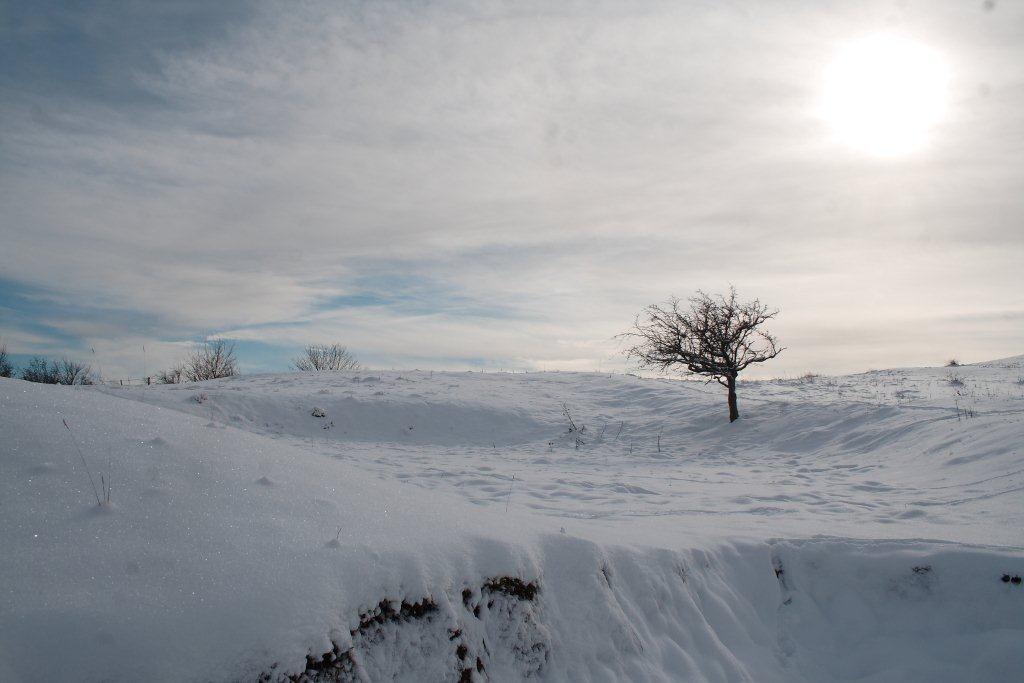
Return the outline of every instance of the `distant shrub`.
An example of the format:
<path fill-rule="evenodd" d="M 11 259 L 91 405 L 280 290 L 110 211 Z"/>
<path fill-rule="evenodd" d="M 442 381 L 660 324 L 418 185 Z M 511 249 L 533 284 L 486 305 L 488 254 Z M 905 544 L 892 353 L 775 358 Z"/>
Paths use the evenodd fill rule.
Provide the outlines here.
<path fill-rule="evenodd" d="M 57 384 L 57 377 L 56 373 L 51 371 L 51 366 L 49 362 L 46 358 L 37 356 L 30 359 L 27 364 L 22 370 L 21 374 L 21 378 L 26 381 L 48 384 Z"/>
<path fill-rule="evenodd" d="M 946 363 L 946 367 L 958 367 L 962 364 L 955 358 L 952 358 Z"/>
<path fill-rule="evenodd" d="M 298 370 L 304 372 L 334 371 L 343 370 L 356 370 L 360 367 L 357 361 L 344 346 L 337 344 L 329 345 L 310 345 L 305 348 L 303 354 L 293 359 L 292 365 Z"/>
<path fill-rule="evenodd" d="M 45 357 L 36 356 L 31 359 L 21 373 L 22 379 L 32 382 L 59 385 L 89 385 L 93 384 L 90 367 L 65 358 L 59 361 L 48 361 Z"/>
<path fill-rule="evenodd" d="M 6 346 L 5 344 L 0 346 L 0 377 L 4 377 L 9 378 L 13 376 L 14 368 L 9 358 Z"/>
<path fill-rule="evenodd" d="M 84 365 L 64 358 L 60 361 L 53 364 L 57 367 L 58 383 L 64 385 L 89 385 L 94 384 L 90 365 Z"/>
<path fill-rule="evenodd" d="M 812 372 L 808 372 L 798 378 L 801 382 L 805 383 L 812 382 L 821 378 L 822 375 Z"/>
<path fill-rule="evenodd" d="M 237 360 L 234 354 L 235 344 L 221 339 L 206 342 L 194 351 L 181 367 L 184 378 L 189 381 L 201 381 L 234 376 L 238 374 Z"/>
<path fill-rule="evenodd" d="M 183 362 L 167 370 L 160 371 L 156 377 L 156 382 L 159 384 L 179 384 L 185 381 L 185 370 Z"/>
<path fill-rule="evenodd" d="M 962 387 L 965 385 L 964 378 L 960 375 L 956 373 L 952 373 L 947 376 L 947 381 L 950 386 L 957 387 Z"/>
<path fill-rule="evenodd" d="M 226 340 L 211 340 L 199 345 L 185 361 L 178 363 L 170 368 L 159 372 L 156 376 L 156 384 L 180 384 L 186 382 L 194 382 L 234 376 L 239 374 L 234 343 Z"/>

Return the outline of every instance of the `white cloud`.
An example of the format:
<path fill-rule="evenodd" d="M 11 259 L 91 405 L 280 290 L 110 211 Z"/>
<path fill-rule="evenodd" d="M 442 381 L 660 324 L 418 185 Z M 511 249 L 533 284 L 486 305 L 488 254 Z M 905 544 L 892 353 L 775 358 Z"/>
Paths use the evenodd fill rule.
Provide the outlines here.
<path fill-rule="evenodd" d="M 492 357 L 575 367 L 616 353 L 610 337 L 625 328 L 641 305 L 696 289 L 721 289 L 731 282 L 783 309 L 778 330 L 794 342 L 778 368 L 856 369 L 861 359 L 887 355 L 902 362 L 932 362 L 941 348 L 963 348 L 962 355 L 1017 353 L 1024 331 L 1009 329 L 981 344 L 987 323 L 942 329 L 919 341 L 921 324 L 977 310 L 1024 310 L 1021 167 L 1024 54 L 1009 28 L 1020 8 L 969 12 L 954 2 L 899 9 L 880 3 L 776 6 L 673 3 L 485 4 L 269 5 L 215 42 L 158 53 L 160 69 L 124 68 L 133 85 L 162 103 L 146 106 L 25 96 L 0 103 L 9 132 L 1 150 L 18 168 L 0 175 L 3 277 L 99 305 L 151 315 L 165 326 L 152 336 L 177 339 L 233 330 L 249 339 L 290 344 L 335 338 L 392 359 Z M 908 159 L 878 161 L 834 147 L 814 111 L 823 69 L 840 41 L 895 22 L 941 52 L 954 68 L 949 117 L 930 148 Z M 449 310 L 423 319 L 399 308 L 324 310 L 325 301 L 359 290 L 366 273 L 410 273 L 476 305 L 499 305 L 507 317 L 486 319 Z"/>

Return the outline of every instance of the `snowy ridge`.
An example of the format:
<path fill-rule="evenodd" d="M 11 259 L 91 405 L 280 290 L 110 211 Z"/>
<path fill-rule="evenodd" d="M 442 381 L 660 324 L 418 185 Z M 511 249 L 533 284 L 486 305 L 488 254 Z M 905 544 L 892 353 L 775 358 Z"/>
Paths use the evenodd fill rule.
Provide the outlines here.
<path fill-rule="evenodd" d="M 323 680 L 491 680 L 1006 681 L 1024 673 L 1024 587 L 1001 578 L 1024 574 L 1019 528 L 1024 482 L 1024 400 L 1015 365 L 1004 361 L 958 368 L 887 371 L 847 377 L 748 383 L 740 388 L 741 422 L 724 423 L 724 399 L 712 386 L 591 374 L 374 373 L 245 377 L 190 386 L 108 390 L 50 387 L 0 379 L 0 495 L 4 524 L 0 531 L 0 680 L 271 680 L 303 672 Z M 95 475 L 113 480 L 113 506 L 98 509 L 72 437 Z M 566 426 L 562 403 L 585 429 L 578 447 Z M 513 580 L 537 587 L 535 595 L 498 588 Z M 326 669 L 321 656 L 334 651 L 345 661 Z"/>
<path fill-rule="evenodd" d="M 683 525 L 702 535 L 711 523 L 716 537 L 758 529 L 758 537 L 815 533 L 877 537 L 922 537 L 1019 546 L 1015 519 L 1019 506 L 1003 504 L 1024 491 L 1024 382 L 1002 366 L 879 371 L 854 376 L 746 383 L 739 394 L 744 419 L 733 425 L 722 419 L 724 399 L 716 385 L 580 373 L 489 374 L 408 372 L 246 377 L 194 385 L 106 391 L 234 426 L 319 455 L 329 454 L 385 479 L 446 491 L 481 505 L 521 506 L 559 518 L 622 519 L 666 517 L 673 528 Z M 568 430 L 563 405 L 585 429 L 578 450 Z M 310 416 L 315 407 L 325 412 L 323 419 Z M 898 522 L 917 520 L 909 529 Z"/>

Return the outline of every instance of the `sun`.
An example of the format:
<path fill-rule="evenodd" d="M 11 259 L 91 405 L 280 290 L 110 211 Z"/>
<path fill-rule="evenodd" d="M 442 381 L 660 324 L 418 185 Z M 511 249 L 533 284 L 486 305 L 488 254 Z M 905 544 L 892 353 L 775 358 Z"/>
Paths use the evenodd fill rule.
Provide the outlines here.
<path fill-rule="evenodd" d="M 865 153 L 888 157 L 901 156 L 923 148 L 927 144 L 931 130 L 943 117 L 946 107 L 946 93 L 949 76 L 947 65 L 938 53 L 912 39 L 895 34 L 884 33 L 871 35 L 843 46 L 825 72 L 825 82 L 821 112 L 832 128 L 838 141 Z"/>

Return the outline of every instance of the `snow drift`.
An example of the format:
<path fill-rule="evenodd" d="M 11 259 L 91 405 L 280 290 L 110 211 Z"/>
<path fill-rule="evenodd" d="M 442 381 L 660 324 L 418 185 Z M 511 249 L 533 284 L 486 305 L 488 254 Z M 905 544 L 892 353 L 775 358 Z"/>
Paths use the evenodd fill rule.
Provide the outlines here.
<path fill-rule="evenodd" d="M 1024 400 L 1019 359 L 953 369 L 896 370 L 848 377 L 749 383 L 740 388 L 742 421 L 729 426 L 718 391 L 690 383 L 591 374 L 353 373 L 245 377 L 186 386 L 113 389 L 51 387 L 0 379 L 0 680 L 409 680 L 1006 681 L 1024 676 L 1024 586 L 1011 580 L 1024 573 L 1019 527 L 1024 483 Z M 112 485 L 112 505 L 97 507 L 84 465 Z M 584 428 L 580 444 L 567 431 L 562 404 Z"/>

